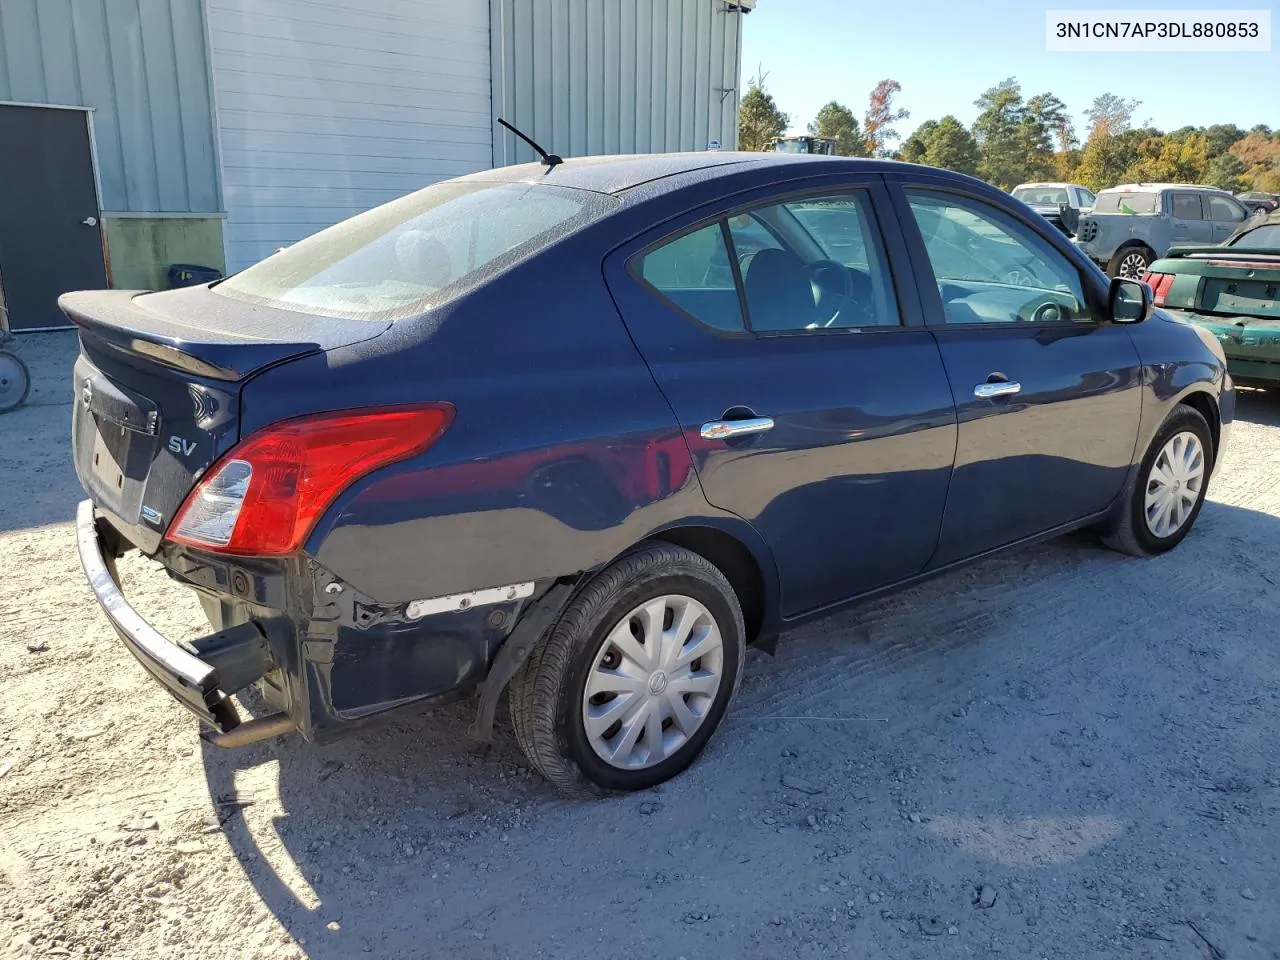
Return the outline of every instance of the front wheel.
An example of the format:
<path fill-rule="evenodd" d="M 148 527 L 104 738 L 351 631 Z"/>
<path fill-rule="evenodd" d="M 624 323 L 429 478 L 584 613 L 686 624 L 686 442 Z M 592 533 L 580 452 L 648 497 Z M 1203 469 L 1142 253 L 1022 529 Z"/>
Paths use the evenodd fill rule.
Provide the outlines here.
<path fill-rule="evenodd" d="M 1188 534 L 1202 507 L 1211 473 L 1213 460 L 1212 434 L 1203 416 L 1191 407 L 1179 406 L 1171 413 L 1155 436 L 1139 468 L 1121 513 L 1112 529 L 1103 535 L 1103 542 L 1111 548 L 1137 556 L 1149 556 L 1171 550 Z"/>
<path fill-rule="evenodd" d="M 737 597 L 723 574 L 705 558 L 680 547 L 660 542 L 628 554 L 594 578 L 571 603 L 545 641 L 538 645 L 512 682 L 509 695 L 512 720 L 518 742 L 533 766 L 559 787 L 573 791 L 639 790 L 676 776 L 693 762 L 721 723 L 739 682 L 746 634 Z"/>

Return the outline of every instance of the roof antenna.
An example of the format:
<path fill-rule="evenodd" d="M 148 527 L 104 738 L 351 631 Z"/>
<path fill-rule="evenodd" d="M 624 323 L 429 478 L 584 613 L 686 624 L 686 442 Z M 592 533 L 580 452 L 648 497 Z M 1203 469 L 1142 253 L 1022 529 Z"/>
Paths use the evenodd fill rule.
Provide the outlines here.
<path fill-rule="evenodd" d="M 534 149 L 541 156 L 541 163 L 549 168 L 564 162 L 558 155 L 548 154 L 540 145 L 502 118 L 498 117 L 497 122 L 502 126 L 510 131 Z"/>

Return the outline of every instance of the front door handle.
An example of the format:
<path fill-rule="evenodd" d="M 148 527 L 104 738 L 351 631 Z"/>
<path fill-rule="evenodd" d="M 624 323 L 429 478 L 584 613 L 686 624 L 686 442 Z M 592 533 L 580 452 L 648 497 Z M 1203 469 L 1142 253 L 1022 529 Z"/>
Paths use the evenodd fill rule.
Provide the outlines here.
<path fill-rule="evenodd" d="M 981 383 L 975 386 L 974 391 L 975 398 L 988 399 L 1018 394 L 1021 389 L 1020 383 L 1008 381 L 999 381 Z"/>
<path fill-rule="evenodd" d="M 700 430 L 700 436 L 706 440 L 722 440 L 763 433 L 773 429 L 774 425 L 773 419 L 768 417 L 755 417 L 743 419 L 711 421 L 703 424 Z"/>

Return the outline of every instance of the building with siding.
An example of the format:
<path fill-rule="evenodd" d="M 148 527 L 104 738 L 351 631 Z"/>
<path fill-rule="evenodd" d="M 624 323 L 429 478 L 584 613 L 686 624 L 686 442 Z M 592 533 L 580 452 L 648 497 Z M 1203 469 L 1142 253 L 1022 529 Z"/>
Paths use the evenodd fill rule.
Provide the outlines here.
<path fill-rule="evenodd" d="M 735 146 L 741 25 L 752 0 L 36 0 L 0 0 L 0 298 L 15 329 L 57 324 L 50 292 L 105 283 L 124 288 L 163 288 L 170 265 L 184 262 L 233 272 L 329 224 L 440 179 L 534 158 L 531 150 L 495 124 L 501 115 L 562 156 L 703 149 Z"/>

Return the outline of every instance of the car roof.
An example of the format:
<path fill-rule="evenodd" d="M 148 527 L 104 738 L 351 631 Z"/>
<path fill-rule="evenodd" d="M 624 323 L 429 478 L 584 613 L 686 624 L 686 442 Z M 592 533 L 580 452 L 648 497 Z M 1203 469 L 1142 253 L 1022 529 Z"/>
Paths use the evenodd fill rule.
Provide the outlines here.
<path fill-rule="evenodd" d="M 1028 182 L 1019 184 L 1013 189 L 1049 187 L 1057 188 L 1076 187 L 1080 185 L 1068 182 Z"/>
<path fill-rule="evenodd" d="M 1179 190 L 1189 190 L 1214 193 L 1230 196 L 1229 192 L 1210 185 L 1162 182 L 1160 183 L 1144 183 L 1120 184 L 1100 192 L 1112 193 L 1117 192 L 1144 192 L 1168 190 L 1174 189 Z"/>
<path fill-rule="evenodd" d="M 537 162 L 495 168 L 458 178 L 463 181 L 543 183 L 613 195 L 619 195 L 643 185 L 674 178 L 671 187 L 686 185 L 690 177 L 710 176 L 753 169 L 775 168 L 781 180 L 794 171 L 812 173 L 814 164 L 832 164 L 864 172 L 885 171 L 912 167 L 895 161 L 765 152 L 700 151 L 683 153 L 597 156 L 565 159 L 551 169 Z M 930 168 L 932 174 L 945 176 L 948 172 Z"/>

